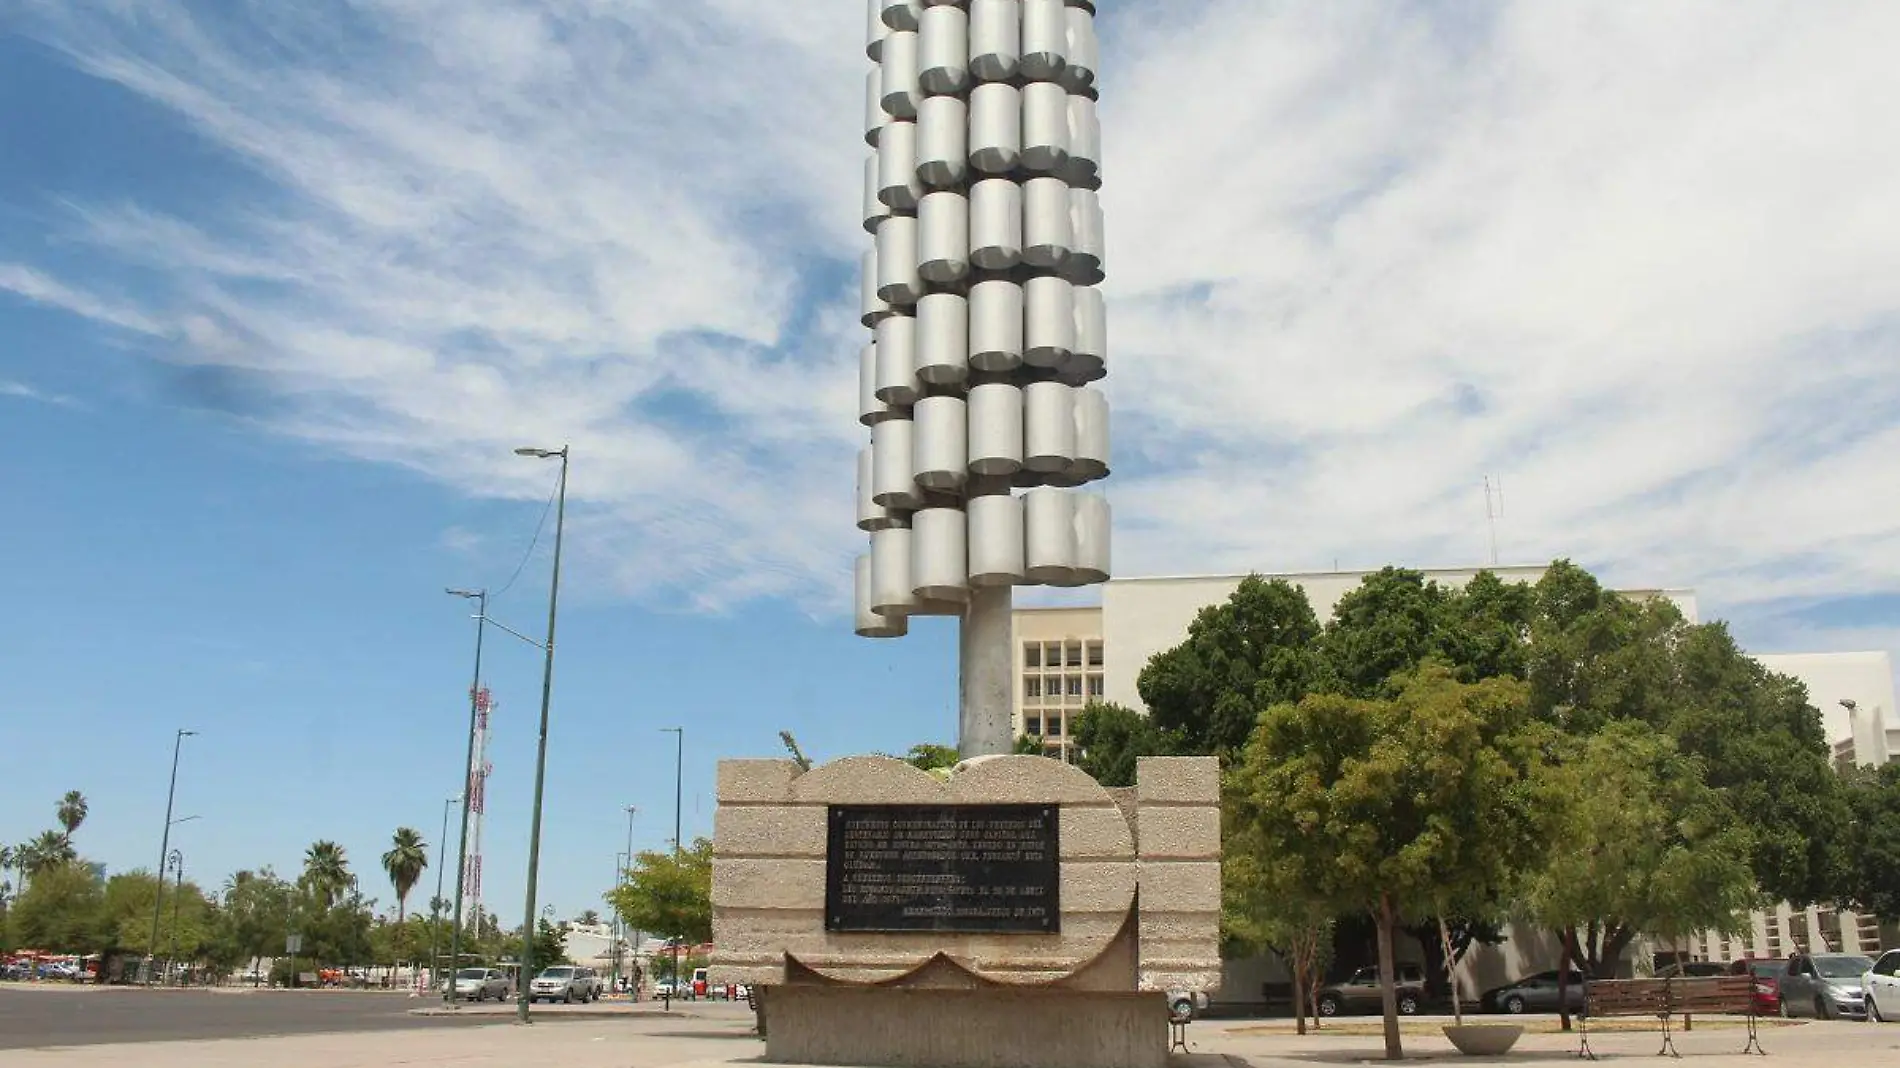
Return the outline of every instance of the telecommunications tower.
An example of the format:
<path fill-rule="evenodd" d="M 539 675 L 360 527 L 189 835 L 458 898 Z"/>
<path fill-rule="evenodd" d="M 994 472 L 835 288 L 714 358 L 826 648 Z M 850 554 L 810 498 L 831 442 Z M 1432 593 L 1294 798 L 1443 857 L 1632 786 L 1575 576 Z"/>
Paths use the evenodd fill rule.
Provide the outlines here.
<path fill-rule="evenodd" d="M 479 934 L 481 928 L 482 874 L 482 830 L 485 805 L 485 784 L 493 768 L 486 756 L 489 738 L 489 715 L 496 706 L 488 689 L 484 687 L 475 694 L 476 713 L 474 742 L 471 750 L 474 755 L 468 774 L 468 792 L 470 819 L 469 842 L 464 875 L 464 916 L 468 917 L 469 928 Z"/>
<path fill-rule="evenodd" d="M 867 83 L 862 224 L 874 242 L 863 258 L 861 321 L 874 335 L 860 353 L 858 418 L 871 439 L 857 460 L 857 526 L 870 535 L 869 552 L 856 560 L 856 633 L 868 637 L 902 637 L 912 616 L 947 615 L 961 620 L 960 748 L 964 757 L 1011 751 L 1011 588 L 1016 585 L 1079 586 L 1108 580 L 1110 513 L 1105 497 L 1077 489 L 1109 474 L 1109 406 L 1096 382 L 1108 373 L 1106 310 L 1101 291 L 1105 252 L 1094 0 L 869 0 L 866 52 L 872 63 Z"/>

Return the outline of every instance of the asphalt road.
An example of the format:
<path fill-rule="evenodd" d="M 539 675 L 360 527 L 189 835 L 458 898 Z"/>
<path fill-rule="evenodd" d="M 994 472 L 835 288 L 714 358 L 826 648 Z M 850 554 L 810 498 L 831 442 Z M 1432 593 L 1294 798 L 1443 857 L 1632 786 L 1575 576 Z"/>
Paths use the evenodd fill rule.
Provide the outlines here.
<path fill-rule="evenodd" d="M 418 1003 L 403 995 L 332 992 L 267 991 L 232 993 L 193 991 L 95 990 L 51 991 L 11 989 L 0 983 L 0 1049 L 343 1032 L 356 1032 L 462 1026 L 480 1019 L 411 1016 L 408 1011 Z"/>

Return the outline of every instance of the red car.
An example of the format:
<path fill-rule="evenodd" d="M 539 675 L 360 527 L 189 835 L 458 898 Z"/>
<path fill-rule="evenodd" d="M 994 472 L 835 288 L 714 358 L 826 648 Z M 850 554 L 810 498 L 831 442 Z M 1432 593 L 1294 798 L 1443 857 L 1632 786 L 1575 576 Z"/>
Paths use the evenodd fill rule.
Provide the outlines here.
<path fill-rule="evenodd" d="M 1732 975 L 1752 974 L 1754 981 L 1754 1000 L 1756 1014 L 1760 1016 L 1779 1016 L 1781 1002 L 1779 986 L 1779 977 L 1787 966 L 1786 958 L 1746 958 L 1731 962 L 1727 971 Z"/>

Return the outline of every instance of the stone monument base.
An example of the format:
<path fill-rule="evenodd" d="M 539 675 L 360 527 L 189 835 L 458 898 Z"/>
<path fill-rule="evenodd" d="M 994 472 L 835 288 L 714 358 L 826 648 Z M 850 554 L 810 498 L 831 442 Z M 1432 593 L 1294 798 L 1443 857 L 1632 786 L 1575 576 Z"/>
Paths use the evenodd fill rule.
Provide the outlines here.
<path fill-rule="evenodd" d="M 1098 992 L 1035 988 L 961 990 L 787 985 L 772 988 L 766 1006 L 766 1061 L 779 1063 L 829 1065 L 875 1065 L 893 1068 L 1164 1068 L 1167 1062 L 1168 1022 L 1165 994 L 1158 992 Z"/>

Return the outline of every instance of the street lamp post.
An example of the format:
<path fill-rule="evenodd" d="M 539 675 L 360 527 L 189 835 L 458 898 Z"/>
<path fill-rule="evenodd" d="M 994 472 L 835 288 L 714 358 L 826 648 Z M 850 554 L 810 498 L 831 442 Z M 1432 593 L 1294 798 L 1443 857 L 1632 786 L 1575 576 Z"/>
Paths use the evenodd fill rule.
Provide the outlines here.
<path fill-rule="evenodd" d="M 474 673 L 470 691 L 470 708 L 466 742 L 467 751 L 461 773 L 463 785 L 458 866 L 451 938 L 451 975 L 459 968 L 471 801 L 473 789 L 472 772 L 475 756 L 475 740 L 480 700 L 481 666 L 486 617 L 487 590 L 483 589 L 474 591 L 452 588 L 444 591 L 450 595 L 477 602 L 477 637 L 475 645 Z M 455 982 L 448 985 L 447 999 L 452 1004 L 459 1000 Z"/>
<path fill-rule="evenodd" d="M 169 852 L 169 861 L 175 877 L 173 926 L 171 930 L 170 945 L 168 952 L 168 962 L 175 966 L 178 940 L 179 906 L 182 896 L 182 880 L 184 857 L 181 850 L 174 849 Z M 180 985 L 184 985 L 182 976 Z M 162 872 L 160 885 L 162 889 Z"/>
<path fill-rule="evenodd" d="M 625 884 L 633 857 L 632 846 L 634 818 L 638 810 L 636 806 L 630 805 L 625 807 L 628 817 L 626 851 L 617 857 L 615 886 L 617 890 Z M 614 982 L 617 993 L 622 977 L 622 962 L 624 951 L 624 937 L 627 929 L 616 902 L 614 932 Z"/>
<path fill-rule="evenodd" d="M 550 587 L 547 634 L 544 646 L 544 673 L 539 728 L 524 911 L 524 945 L 522 974 L 525 978 L 532 975 L 532 937 L 536 916 L 536 899 L 551 691 L 555 651 L 556 624 L 564 527 L 565 494 L 569 468 L 569 448 L 564 446 L 558 450 L 518 448 L 517 455 L 540 459 L 560 458 L 561 467 L 557 491 L 556 530 Z M 518 992 L 517 1017 L 521 1023 L 529 1023 L 531 1011 L 530 991 L 525 981 Z"/>
<path fill-rule="evenodd" d="M 676 760 L 675 823 L 673 840 L 675 861 L 679 860 L 683 851 L 681 838 L 682 834 L 683 762 L 683 727 L 660 728 L 662 733 L 674 733 L 676 737 Z M 681 932 L 673 932 L 671 957 L 672 963 L 672 974 L 666 1008 L 670 1012 L 670 998 L 679 992 L 679 957 Z"/>
<path fill-rule="evenodd" d="M 183 737 L 196 735 L 195 731 L 181 728 L 175 733 L 174 754 L 171 768 L 164 828 L 161 840 L 158 875 L 158 892 L 155 896 L 154 911 L 147 957 L 147 986 L 153 983 L 156 957 L 156 947 L 161 915 L 163 876 L 169 853 L 169 833 L 172 826 L 178 766 Z"/>
<path fill-rule="evenodd" d="M 431 904 L 431 932 L 430 957 L 428 973 L 431 991 L 438 981 L 439 953 L 439 925 L 441 910 L 440 903 L 443 890 L 444 872 L 443 862 L 446 845 L 446 834 L 451 806 L 456 804 L 462 799 L 458 796 L 445 799 L 443 812 L 442 829 L 437 845 L 437 880 L 435 892 Z"/>

